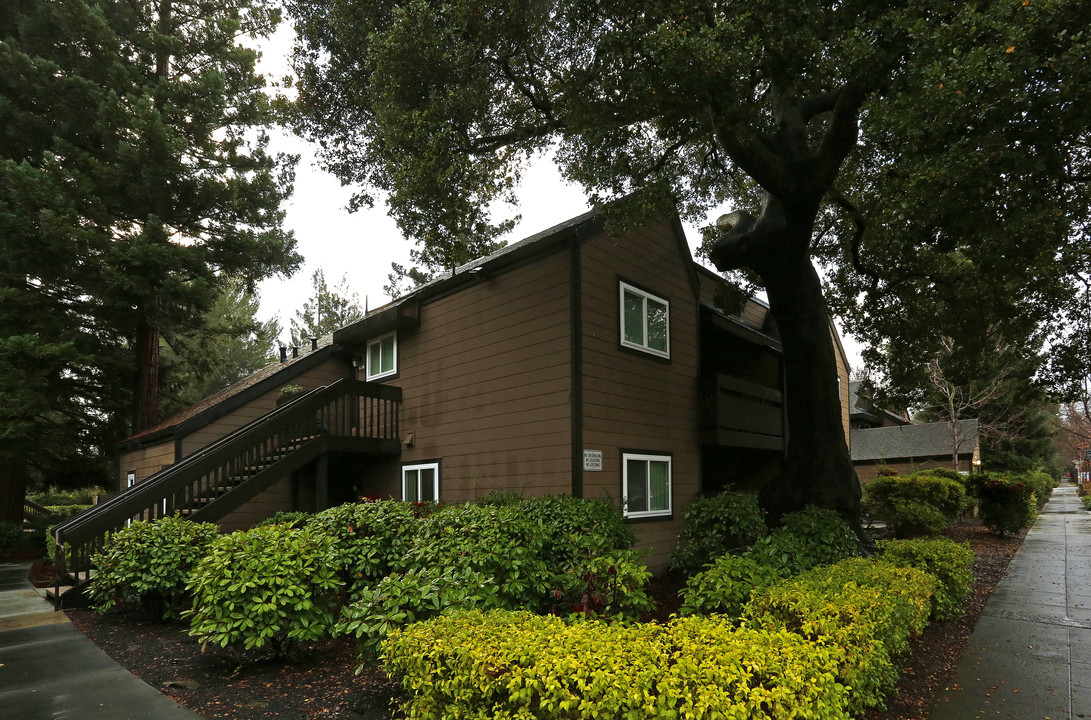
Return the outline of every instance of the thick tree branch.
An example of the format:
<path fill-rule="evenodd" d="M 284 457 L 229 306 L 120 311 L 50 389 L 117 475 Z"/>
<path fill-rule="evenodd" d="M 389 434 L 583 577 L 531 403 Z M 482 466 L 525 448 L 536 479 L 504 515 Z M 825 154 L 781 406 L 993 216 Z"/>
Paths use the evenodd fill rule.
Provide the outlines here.
<path fill-rule="evenodd" d="M 767 191 L 775 196 L 783 196 L 793 185 L 792 175 L 783 160 L 775 154 L 759 132 L 753 141 L 748 143 L 742 141 L 733 134 L 721 128 L 713 108 L 708 107 L 708 117 L 713 136 L 716 141 L 728 156 L 737 165 Z"/>
<path fill-rule="evenodd" d="M 855 271 L 871 279 L 875 284 L 881 280 L 879 273 L 870 267 L 865 266 L 861 258 L 860 248 L 866 227 L 866 220 L 858 208 L 840 193 L 836 192 L 831 194 L 831 201 L 840 208 L 846 212 L 854 224 L 855 230 L 850 241 L 850 251 L 852 264 Z"/>
<path fill-rule="evenodd" d="M 871 90 L 861 84 L 850 81 L 838 91 L 828 126 L 818 148 L 817 157 L 819 164 L 816 170 L 816 179 L 820 187 L 831 187 L 836 179 L 843 161 L 856 145 L 859 130 L 858 123 L 860 109 Z"/>

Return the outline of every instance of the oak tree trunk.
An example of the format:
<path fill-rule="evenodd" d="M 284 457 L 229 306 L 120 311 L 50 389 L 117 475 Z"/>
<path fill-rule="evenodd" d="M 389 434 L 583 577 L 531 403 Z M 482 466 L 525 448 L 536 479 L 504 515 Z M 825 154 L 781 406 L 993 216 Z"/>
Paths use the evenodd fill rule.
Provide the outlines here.
<path fill-rule="evenodd" d="M 724 234 L 709 255 L 720 270 L 748 267 L 760 274 L 782 339 L 785 391 L 785 408 L 788 430 L 787 447 L 781 474 L 762 488 L 758 500 L 775 526 L 782 515 L 813 505 L 838 511 L 861 537 L 860 516 L 861 487 L 850 458 L 843 423 L 832 327 L 820 280 L 810 260 L 810 240 L 821 192 L 801 193 L 801 200 L 790 204 L 768 196 L 761 216 L 754 218 L 745 213 L 735 213 L 724 226 Z"/>

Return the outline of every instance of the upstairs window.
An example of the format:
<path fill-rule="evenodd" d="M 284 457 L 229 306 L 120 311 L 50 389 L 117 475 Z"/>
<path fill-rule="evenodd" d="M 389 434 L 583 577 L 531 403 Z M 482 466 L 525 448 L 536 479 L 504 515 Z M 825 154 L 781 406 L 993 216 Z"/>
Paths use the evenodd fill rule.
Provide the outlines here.
<path fill-rule="evenodd" d="M 370 381 L 395 374 L 397 370 L 397 344 L 395 331 L 369 341 L 367 345 L 366 372 L 366 380 Z"/>
<path fill-rule="evenodd" d="M 621 281 L 620 290 L 621 346 L 640 350 L 660 357 L 669 358 L 669 301 L 646 292 Z"/>
<path fill-rule="evenodd" d="M 407 502 L 428 502 L 439 501 L 439 462 L 428 463 L 402 466 L 402 472 L 403 500 Z"/>
<path fill-rule="evenodd" d="M 671 489 L 672 481 L 672 464 L 670 455 L 654 455 L 626 453 L 623 456 L 623 482 L 624 516 L 631 518 L 669 516 L 672 511 Z"/>

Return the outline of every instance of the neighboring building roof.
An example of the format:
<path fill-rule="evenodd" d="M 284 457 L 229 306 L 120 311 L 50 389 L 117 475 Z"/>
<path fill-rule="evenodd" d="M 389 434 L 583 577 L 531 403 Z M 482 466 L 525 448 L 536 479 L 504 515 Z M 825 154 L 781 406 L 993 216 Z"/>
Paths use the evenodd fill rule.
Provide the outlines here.
<path fill-rule="evenodd" d="M 875 403 L 871 393 L 871 389 L 866 380 L 857 380 L 849 382 L 849 407 L 850 419 L 855 421 L 866 420 L 869 424 L 881 425 L 885 423 L 901 425 L 911 424 L 906 416 L 878 407 Z"/>
<path fill-rule="evenodd" d="M 931 423 L 927 424 L 872 428 L 853 430 L 851 436 L 851 455 L 853 461 L 883 460 L 888 461 L 908 458 L 951 457 L 953 438 L 948 423 Z M 978 419 L 959 421 L 960 440 L 958 454 L 973 454 L 978 436 Z"/>

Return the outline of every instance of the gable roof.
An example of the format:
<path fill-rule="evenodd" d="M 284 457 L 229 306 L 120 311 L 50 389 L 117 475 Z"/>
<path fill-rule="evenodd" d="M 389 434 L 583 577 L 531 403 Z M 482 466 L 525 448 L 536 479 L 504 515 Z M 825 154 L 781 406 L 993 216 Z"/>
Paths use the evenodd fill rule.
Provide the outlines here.
<path fill-rule="evenodd" d="M 602 230 L 605 224 L 603 212 L 591 210 L 444 273 L 387 304 L 368 312 L 361 318 L 320 339 L 318 349 L 283 362 L 274 363 L 187 408 L 164 419 L 156 425 L 126 439 L 122 444 L 128 448 L 161 442 L 171 437 L 180 438 L 234 410 L 259 395 L 287 382 L 296 375 L 349 346 L 355 346 L 396 329 L 419 324 L 419 308 L 423 303 L 458 291 L 469 285 L 562 248 L 568 243 L 583 240 Z M 673 211 L 668 218 L 678 251 L 688 260 L 684 265 L 695 297 L 699 296 L 698 266 L 693 261 L 680 219 Z M 615 203 L 624 203 L 629 198 L 621 198 Z"/>
<path fill-rule="evenodd" d="M 952 434 L 947 422 L 874 428 L 853 430 L 851 434 L 851 456 L 853 461 L 868 461 L 875 460 L 890 461 L 909 458 L 950 457 L 952 452 Z M 977 419 L 958 420 L 960 437 L 958 451 L 960 455 L 973 453 L 978 438 L 979 428 Z"/>

